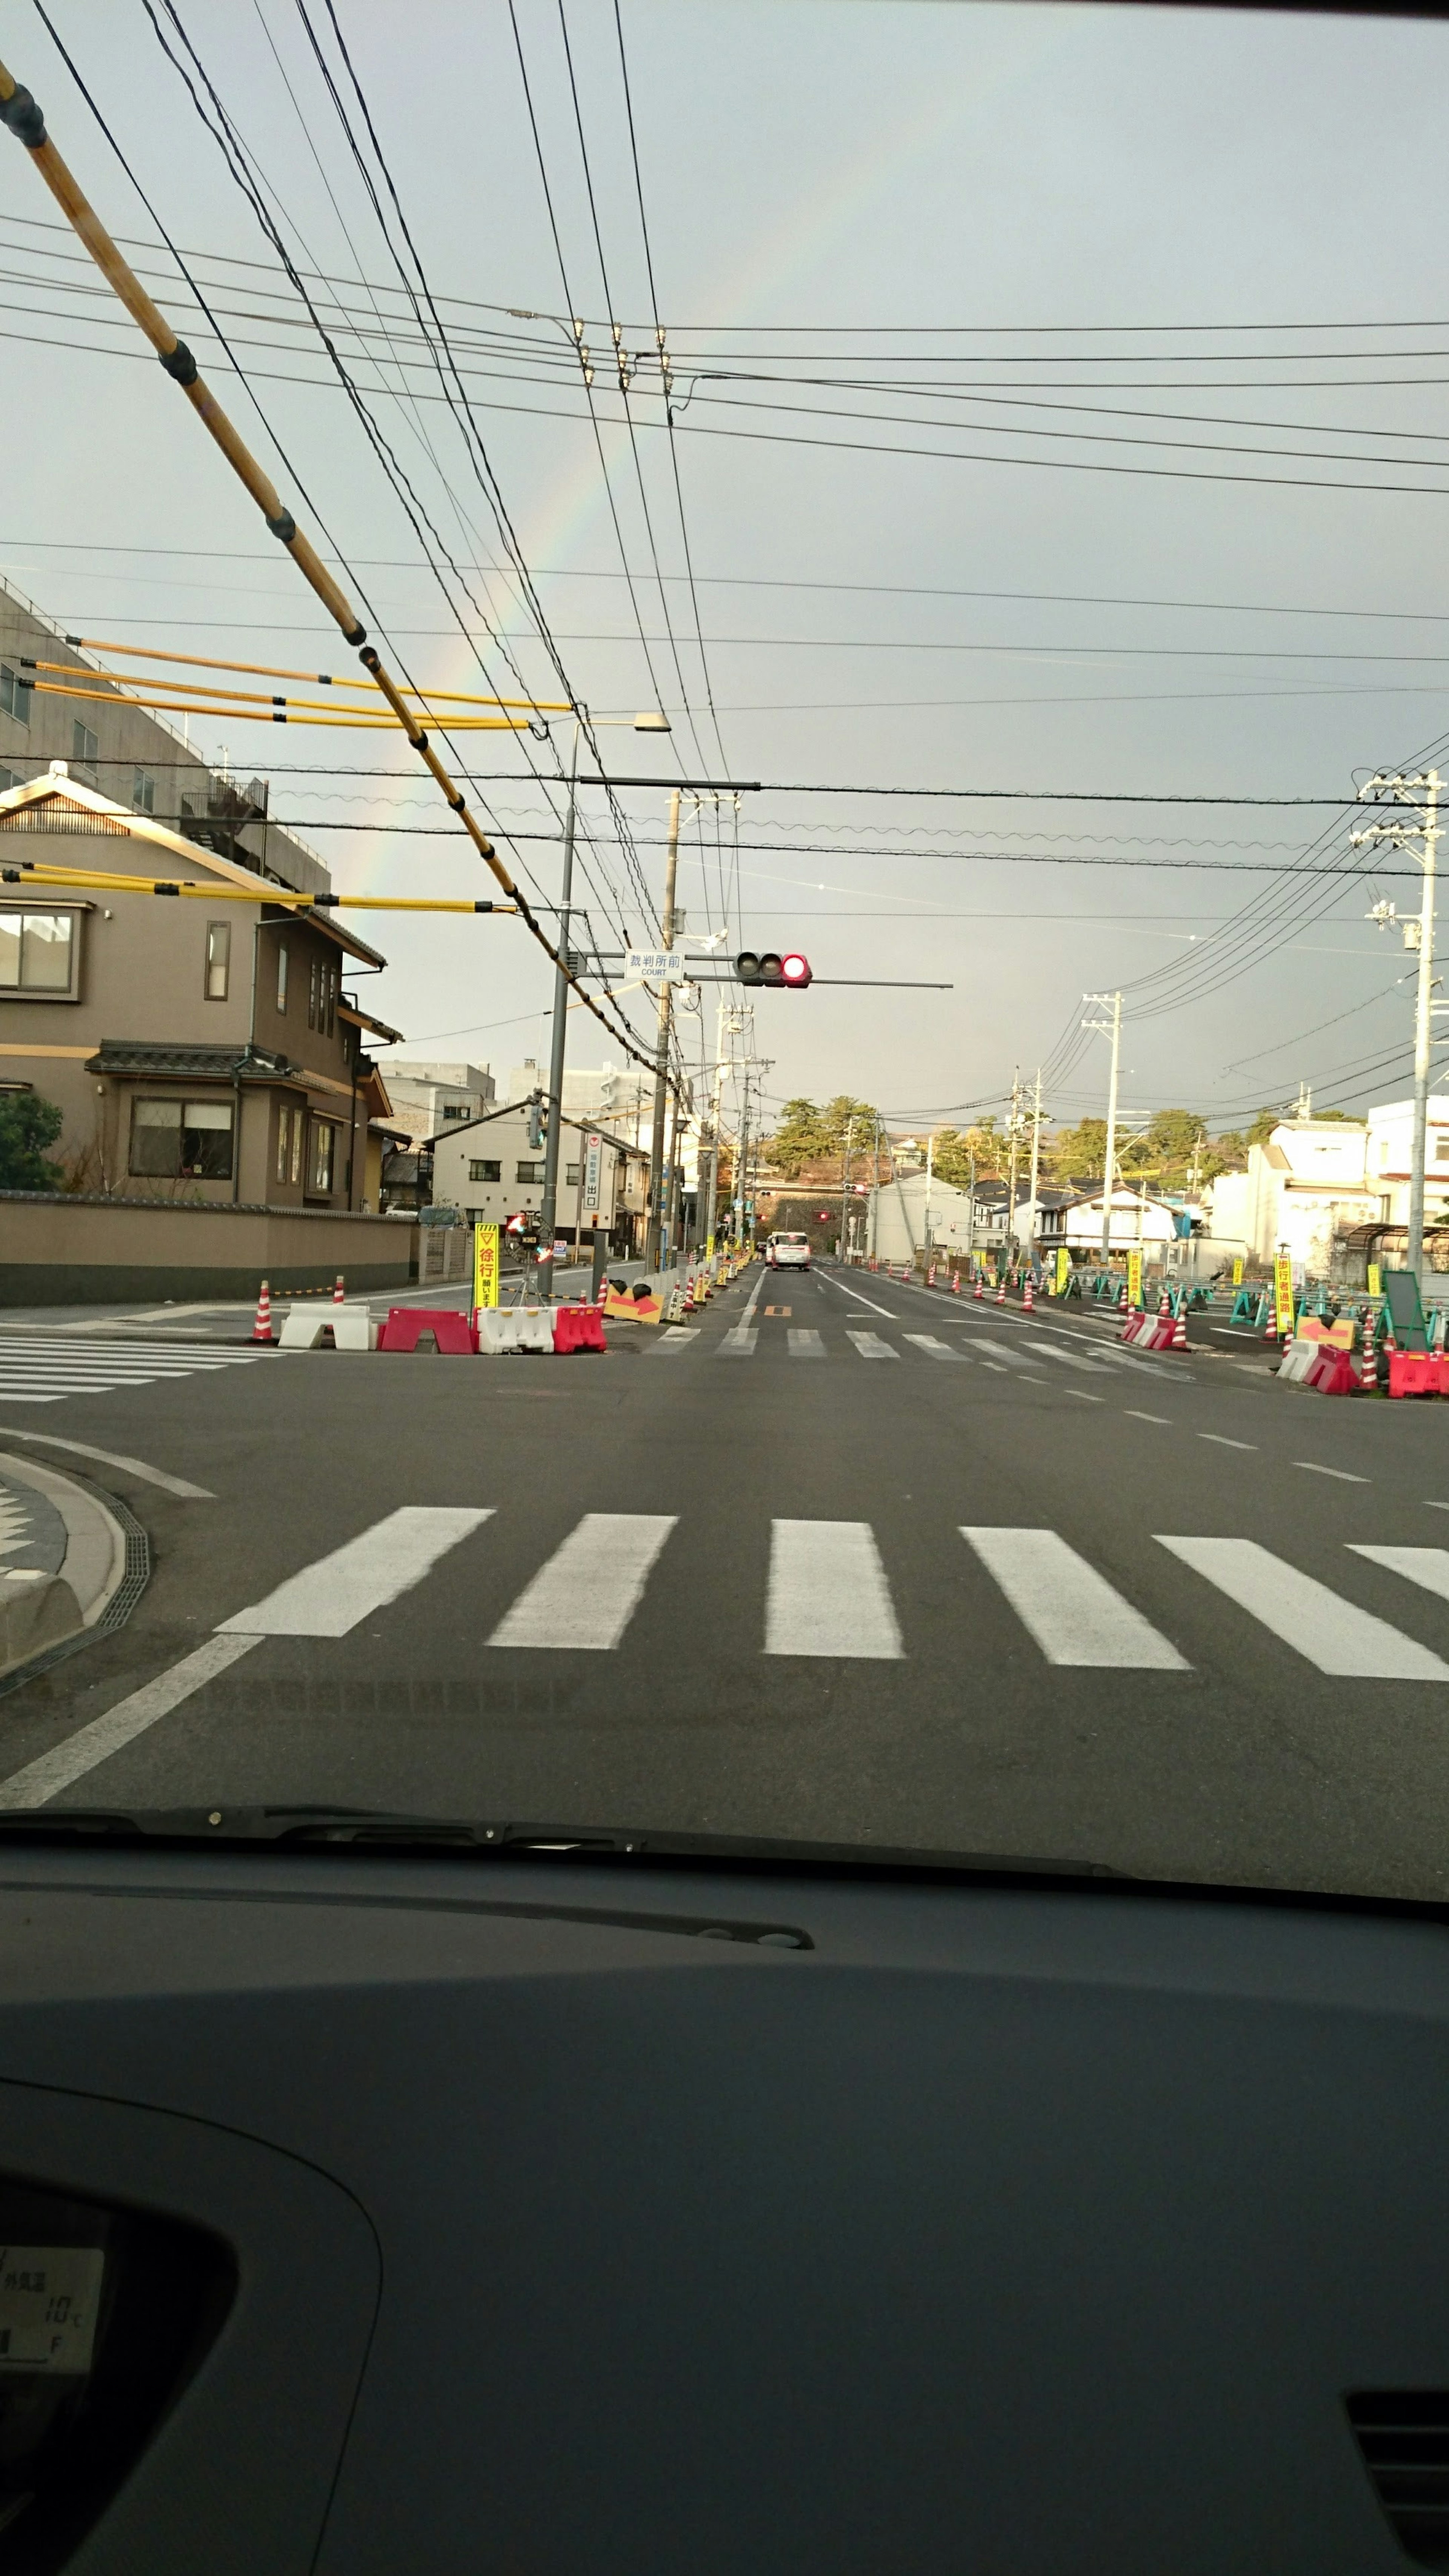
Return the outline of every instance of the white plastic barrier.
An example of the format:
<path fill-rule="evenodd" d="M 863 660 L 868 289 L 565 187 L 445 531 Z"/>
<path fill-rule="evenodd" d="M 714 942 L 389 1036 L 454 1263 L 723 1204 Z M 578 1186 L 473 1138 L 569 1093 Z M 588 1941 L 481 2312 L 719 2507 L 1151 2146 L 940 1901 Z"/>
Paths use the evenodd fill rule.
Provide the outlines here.
<path fill-rule="evenodd" d="M 498 1355 L 514 1353 L 554 1354 L 552 1307 L 534 1306 L 478 1310 L 477 1317 L 479 1355 Z"/>
<path fill-rule="evenodd" d="M 337 1350 L 369 1351 L 377 1349 L 380 1328 L 365 1305 L 328 1305 L 311 1308 L 293 1307 L 285 1317 L 277 1346 L 286 1349 L 313 1349 L 322 1345 L 324 1335 L 331 1330 Z"/>
<path fill-rule="evenodd" d="M 1277 1377 L 1280 1382 L 1302 1383 L 1315 1359 L 1319 1356 L 1323 1346 L 1319 1341 L 1295 1337 L 1289 1344 L 1280 1361 Z"/>

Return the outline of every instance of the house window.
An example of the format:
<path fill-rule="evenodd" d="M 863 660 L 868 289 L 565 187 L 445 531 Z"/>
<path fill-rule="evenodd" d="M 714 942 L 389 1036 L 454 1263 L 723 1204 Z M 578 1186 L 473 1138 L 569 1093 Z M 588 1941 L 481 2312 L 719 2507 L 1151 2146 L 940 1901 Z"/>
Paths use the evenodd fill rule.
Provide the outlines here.
<path fill-rule="evenodd" d="M 295 1186 L 300 1185 L 303 1136 L 303 1113 L 300 1107 L 295 1107 L 292 1114 L 289 1181 Z"/>
<path fill-rule="evenodd" d="M 1440 1163 L 1449 1162 L 1449 1135 L 1443 1134 L 1437 1134 L 1435 1140 L 1435 1160 Z"/>
<path fill-rule="evenodd" d="M 308 1005 L 308 1029 L 315 1029 L 317 1024 L 319 971 L 317 962 L 314 958 L 309 964 Z"/>
<path fill-rule="evenodd" d="M 76 918 L 73 914 L 0 911 L 0 989 L 66 996 L 73 994 L 77 946 Z"/>
<path fill-rule="evenodd" d="M 332 1193 L 337 1129 L 333 1122 L 315 1118 L 311 1128 L 307 1190 L 312 1194 L 327 1195 Z"/>
<path fill-rule="evenodd" d="M 277 1182 L 285 1184 L 288 1177 L 289 1153 L 292 1118 L 292 1111 L 286 1103 L 278 1108 L 277 1127 L 276 1175 Z"/>
<path fill-rule="evenodd" d="M 581 1180 L 581 1165 L 577 1163 L 566 1164 L 565 1173 L 565 1187 L 577 1187 Z"/>
<path fill-rule="evenodd" d="M 135 767 L 133 774 L 132 806 L 135 811 L 154 817 L 155 809 L 156 785 L 154 776 L 143 768 Z"/>
<path fill-rule="evenodd" d="M 470 1108 L 468 1104 L 448 1104 L 443 1107 L 442 1115 L 445 1122 L 466 1120 L 470 1115 Z"/>
<path fill-rule="evenodd" d="M 228 998 L 231 927 L 230 922 L 220 921 L 207 924 L 204 995 L 207 999 L 224 1001 Z"/>
<path fill-rule="evenodd" d="M 75 764 L 94 771 L 98 754 L 98 738 L 94 730 L 78 718 L 73 721 L 72 759 Z"/>
<path fill-rule="evenodd" d="M 326 991 L 326 1020 L 325 1033 L 330 1038 L 335 1034 L 335 1014 L 338 989 L 338 975 L 335 969 L 323 971 Z"/>
<path fill-rule="evenodd" d="M 468 1176 L 471 1182 L 499 1182 L 501 1178 L 501 1164 L 500 1160 L 480 1159 L 471 1159 L 468 1166 Z"/>
<path fill-rule="evenodd" d="M 285 1015 L 287 1007 L 288 961 L 288 951 L 285 944 L 279 944 L 277 951 L 276 1009 L 279 1015 Z"/>
<path fill-rule="evenodd" d="M 174 1178 L 230 1179 L 232 1171 L 233 1104 L 229 1101 L 191 1101 L 136 1098 L 132 1106 L 129 1170 L 132 1175 Z"/>
<path fill-rule="evenodd" d="M 516 1165 L 516 1183 L 523 1185 L 536 1185 L 541 1183 L 544 1177 L 543 1165 L 530 1161 L 519 1161 Z"/>
<path fill-rule="evenodd" d="M 29 724 L 32 687 L 8 664 L 0 661 L 0 710 L 25 725 Z"/>

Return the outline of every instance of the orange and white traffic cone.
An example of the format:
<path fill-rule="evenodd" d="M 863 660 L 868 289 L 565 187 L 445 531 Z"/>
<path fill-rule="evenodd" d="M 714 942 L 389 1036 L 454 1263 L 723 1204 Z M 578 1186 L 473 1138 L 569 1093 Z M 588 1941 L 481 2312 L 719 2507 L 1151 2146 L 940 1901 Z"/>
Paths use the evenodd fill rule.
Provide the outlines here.
<path fill-rule="evenodd" d="M 1188 1343 L 1185 1316 L 1185 1307 L 1178 1312 L 1174 1322 L 1173 1335 L 1170 1347 L 1175 1351 L 1188 1349 Z"/>
<path fill-rule="evenodd" d="M 1164 1320 L 1170 1317 L 1171 1311 L 1171 1305 L 1167 1289 L 1164 1284 L 1161 1294 L 1158 1312 L 1159 1320 Z"/>
<path fill-rule="evenodd" d="M 929 1289 L 934 1289 L 936 1282 L 936 1265 L 932 1262 L 928 1267 L 925 1286 Z"/>
<path fill-rule="evenodd" d="M 1023 1311 L 1029 1313 L 1034 1312 L 1034 1292 L 1032 1274 L 1028 1271 L 1025 1281 L 1023 1303 Z"/>
<path fill-rule="evenodd" d="M 952 1272 L 951 1288 L 952 1293 L 959 1296 L 961 1289 L 961 1275 L 958 1269 Z"/>
<path fill-rule="evenodd" d="M 333 1303 L 341 1304 L 345 1302 L 345 1288 L 344 1277 L 343 1273 L 337 1273 L 332 1298 Z"/>
<path fill-rule="evenodd" d="M 273 1339 L 269 1283 L 265 1279 L 261 1284 L 252 1337 L 253 1341 L 264 1341 L 270 1343 Z"/>
<path fill-rule="evenodd" d="M 1364 1332 L 1362 1362 L 1360 1373 L 1360 1391 L 1371 1394 L 1377 1393 L 1379 1384 L 1376 1347 L 1371 1326 L 1367 1326 Z"/>
<path fill-rule="evenodd" d="M 999 1278 L 994 1302 L 999 1304 L 1006 1302 L 1006 1287 L 1005 1274 L 1003 1273 Z"/>
<path fill-rule="evenodd" d="M 973 1294 L 974 1301 L 979 1302 L 984 1301 L 985 1293 L 983 1278 L 978 1271 L 975 1280 Z"/>

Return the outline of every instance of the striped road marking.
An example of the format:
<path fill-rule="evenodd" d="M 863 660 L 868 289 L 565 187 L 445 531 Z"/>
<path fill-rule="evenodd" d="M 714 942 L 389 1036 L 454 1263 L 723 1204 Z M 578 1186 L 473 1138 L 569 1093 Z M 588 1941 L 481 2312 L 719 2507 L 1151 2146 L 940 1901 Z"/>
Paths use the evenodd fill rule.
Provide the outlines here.
<path fill-rule="evenodd" d="M 1282 1560 L 1258 1543 L 1243 1539 L 1158 1536 L 1161 1544 L 1323 1673 L 1340 1677 L 1449 1681 L 1449 1666 L 1421 1645 Z"/>
<path fill-rule="evenodd" d="M 960 1531 L 1002 1590 L 1050 1663 L 1063 1666 L 1165 1670 L 1187 1670 L 1185 1659 L 1113 1586 L 1055 1532 L 1045 1528 L 962 1527 Z"/>
<path fill-rule="evenodd" d="M 927 1334 L 907 1332 L 903 1337 L 906 1341 L 920 1348 L 934 1358 L 950 1361 L 962 1361 L 966 1355 L 938 1338 Z"/>
<path fill-rule="evenodd" d="M 415 1586 L 442 1557 L 492 1515 L 490 1508 L 403 1506 L 334 1551 L 287 1579 L 257 1604 L 220 1623 L 218 1635 L 341 1637 L 351 1631 L 363 1618 Z"/>
<path fill-rule="evenodd" d="M 777 1519 L 772 1524 L 764 1651 L 770 1655 L 898 1660 L 904 1651 L 886 1576 L 870 1525 L 865 1522 Z"/>
<path fill-rule="evenodd" d="M 617 1647 L 642 1595 L 647 1578 L 676 1523 L 676 1515 L 586 1514 L 519 1596 L 487 1642 L 494 1647 L 606 1650 Z"/>
<path fill-rule="evenodd" d="M 823 1338 L 816 1329 L 790 1327 L 787 1333 L 789 1356 L 794 1359 L 824 1359 L 827 1355 Z"/>
<path fill-rule="evenodd" d="M 869 1360 L 898 1360 L 900 1355 L 892 1345 L 873 1332 L 847 1328 L 847 1337 L 862 1358 Z"/>

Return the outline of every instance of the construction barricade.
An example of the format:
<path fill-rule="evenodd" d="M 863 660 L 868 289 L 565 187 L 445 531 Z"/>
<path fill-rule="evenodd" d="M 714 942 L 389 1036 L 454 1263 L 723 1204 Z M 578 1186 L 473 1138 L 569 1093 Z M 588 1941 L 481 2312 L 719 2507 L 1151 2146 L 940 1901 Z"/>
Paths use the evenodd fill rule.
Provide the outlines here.
<path fill-rule="evenodd" d="M 415 1351 L 423 1336 L 432 1335 L 438 1354 L 472 1355 L 477 1346 L 468 1316 L 455 1310 L 433 1310 L 417 1308 L 390 1308 L 376 1345 L 381 1352 L 403 1353 Z"/>
<path fill-rule="evenodd" d="M 603 1305 L 559 1305 L 553 1311 L 553 1348 L 561 1356 L 583 1352 L 604 1352 L 607 1347 L 603 1326 Z"/>
<path fill-rule="evenodd" d="M 329 1337 L 337 1350 L 370 1352 L 380 1347 L 380 1329 L 366 1305 L 333 1304 L 323 1308 L 292 1308 L 284 1320 L 278 1346 L 286 1350 L 325 1348 Z"/>

